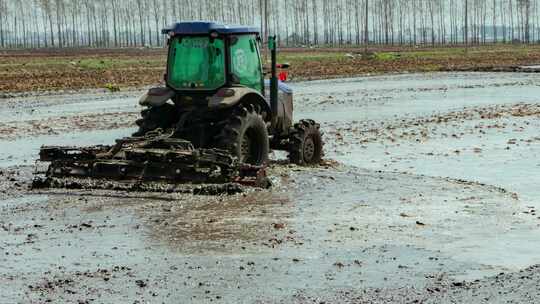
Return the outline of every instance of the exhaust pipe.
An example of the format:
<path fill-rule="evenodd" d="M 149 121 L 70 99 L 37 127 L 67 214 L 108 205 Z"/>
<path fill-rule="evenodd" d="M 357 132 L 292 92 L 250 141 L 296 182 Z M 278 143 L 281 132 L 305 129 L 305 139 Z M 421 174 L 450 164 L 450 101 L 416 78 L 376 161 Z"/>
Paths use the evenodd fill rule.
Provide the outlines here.
<path fill-rule="evenodd" d="M 271 67 L 270 90 L 270 103 L 272 114 L 272 119 L 276 119 L 278 115 L 278 89 L 277 66 L 277 55 L 276 36 L 270 36 L 269 39 L 269 47 L 271 51 Z"/>

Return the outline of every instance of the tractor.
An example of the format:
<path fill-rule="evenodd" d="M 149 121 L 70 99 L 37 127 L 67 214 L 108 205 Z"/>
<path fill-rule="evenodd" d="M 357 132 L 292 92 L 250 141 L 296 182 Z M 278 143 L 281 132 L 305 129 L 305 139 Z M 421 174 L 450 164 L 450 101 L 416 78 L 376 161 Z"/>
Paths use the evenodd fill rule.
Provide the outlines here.
<path fill-rule="evenodd" d="M 261 184 L 266 178 L 264 167 L 268 162 L 270 149 L 287 151 L 291 163 L 302 165 L 317 165 L 323 156 L 323 145 L 319 124 L 311 120 L 302 120 L 293 125 L 293 109 L 292 90 L 277 78 L 278 68 L 287 69 L 287 64 L 277 65 L 277 46 L 275 37 L 269 37 L 268 44 L 271 54 L 270 80 L 264 80 L 267 69 L 263 68 L 261 57 L 261 39 L 258 29 L 249 27 L 233 27 L 210 22 L 179 22 L 161 32 L 167 35 L 168 55 L 164 86 L 150 89 L 138 102 L 144 107 L 137 122 L 138 130 L 130 137 L 116 140 L 116 144 L 109 146 L 75 147 L 43 146 L 40 151 L 40 161 L 50 162 L 44 178 L 36 178 L 34 184 L 36 188 L 59 186 L 79 187 L 77 182 L 60 183 L 59 178 L 94 178 L 124 181 L 163 181 L 177 183 L 218 183 L 241 182 Z"/>
<path fill-rule="evenodd" d="M 140 104 L 146 108 L 137 122 L 139 129 L 133 136 L 142 136 L 157 129 L 174 129 L 173 137 L 188 140 L 197 148 L 220 148 L 228 151 L 242 162 L 254 165 L 261 165 L 267 162 L 270 149 L 288 151 L 290 162 L 301 165 L 310 165 L 319 163 L 323 154 L 323 144 L 318 124 L 311 120 L 303 120 L 293 126 L 293 111 L 292 90 L 284 83 L 277 80 L 277 68 L 288 68 L 287 64 L 278 65 L 276 61 L 276 37 L 269 37 L 269 46 L 271 53 L 271 76 L 269 81 L 265 81 L 260 49 L 261 41 L 258 29 L 249 27 L 233 27 L 207 22 L 181 22 L 161 31 L 168 36 L 168 57 L 165 78 L 166 87 L 152 89 L 140 99 Z"/>

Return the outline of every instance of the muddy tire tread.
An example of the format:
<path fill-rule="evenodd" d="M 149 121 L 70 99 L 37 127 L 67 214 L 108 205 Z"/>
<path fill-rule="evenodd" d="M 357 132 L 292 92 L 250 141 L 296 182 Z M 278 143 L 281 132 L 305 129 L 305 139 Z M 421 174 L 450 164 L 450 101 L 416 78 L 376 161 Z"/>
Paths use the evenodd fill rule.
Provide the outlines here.
<path fill-rule="evenodd" d="M 300 121 L 294 125 L 293 130 L 289 137 L 289 148 L 288 150 L 289 154 L 288 156 L 291 163 L 299 165 L 314 165 L 320 162 L 324 155 L 323 150 L 322 133 L 320 130 L 320 125 L 313 120 L 310 119 L 300 120 Z M 315 157 L 314 161 L 307 163 L 304 158 L 303 148 L 305 140 L 310 136 L 315 136 L 319 141 L 317 149 L 320 151 Z"/>
<path fill-rule="evenodd" d="M 267 163 L 269 150 L 268 135 L 265 122 L 260 112 L 257 107 L 251 104 L 243 105 L 233 111 L 232 115 L 227 120 L 226 124 L 214 139 L 216 144 L 215 148 L 218 148 L 229 151 L 236 157 L 240 157 L 239 152 L 239 144 L 241 141 L 241 137 L 246 130 L 244 130 L 245 126 L 250 123 L 253 124 L 259 123 L 260 125 L 256 126 L 263 135 L 260 135 L 266 137 L 262 147 L 259 148 L 262 149 L 262 158 L 260 162 L 255 165 L 258 165 Z"/>

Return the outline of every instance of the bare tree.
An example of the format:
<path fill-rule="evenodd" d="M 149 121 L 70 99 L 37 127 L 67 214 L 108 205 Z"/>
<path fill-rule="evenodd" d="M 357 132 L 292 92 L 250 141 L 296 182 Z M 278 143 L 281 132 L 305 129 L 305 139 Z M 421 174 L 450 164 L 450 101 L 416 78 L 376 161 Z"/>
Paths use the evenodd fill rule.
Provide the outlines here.
<path fill-rule="evenodd" d="M 468 45 L 469 28 L 468 11 L 469 9 L 468 0 L 464 0 L 465 7 L 464 8 L 464 14 L 465 12 L 464 21 L 464 31 L 463 36 L 464 34 L 464 38 L 463 40 L 466 46 Z"/>
<path fill-rule="evenodd" d="M 143 45 L 145 44 L 145 40 L 144 23 L 144 19 L 143 21 L 144 15 L 144 11 L 143 0 L 136 0 L 136 5 L 137 5 L 139 21 L 140 37 L 141 45 Z"/>
<path fill-rule="evenodd" d="M 0 45 L 3 49 L 6 45 L 5 46 L 5 41 L 4 26 L 5 22 L 4 20 L 9 13 L 8 10 L 7 6 L 4 0 L 0 0 Z"/>
<path fill-rule="evenodd" d="M 154 30 L 156 37 L 156 45 L 159 45 L 161 40 L 159 35 L 160 33 L 160 27 L 159 23 L 161 8 L 159 3 L 158 0 L 153 0 L 153 6 L 154 24 L 155 22 Z"/>
<path fill-rule="evenodd" d="M 367 56 L 368 52 L 369 42 L 369 0 L 363 0 L 365 1 L 364 12 L 365 16 L 364 23 L 364 48 L 365 46 L 364 52 Z"/>
<path fill-rule="evenodd" d="M 117 24 L 118 16 L 117 18 L 118 12 L 118 1 L 116 0 L 110 0 L 112 13 L 113 17 L 113 24 L 114 42 L 114 46 L 117 47 L 119 46 L 118 41 L 118 33 Z"/>
<path fill-rule="evenodd" d="M 498 36 L 497 29 L 497 18 L 496 9 L 497 7 L 496 0 L 493 0 L 492 15 L 493 37 L 493 42 L 496 43 L 497 41 Z"/>

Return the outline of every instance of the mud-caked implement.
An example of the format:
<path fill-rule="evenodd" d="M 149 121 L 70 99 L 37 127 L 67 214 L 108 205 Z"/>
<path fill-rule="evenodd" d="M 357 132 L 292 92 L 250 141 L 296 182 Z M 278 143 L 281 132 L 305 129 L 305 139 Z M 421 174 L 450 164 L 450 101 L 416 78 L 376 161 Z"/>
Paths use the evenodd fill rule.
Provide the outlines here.
<path fill-rule="evenodd" d="M 144 108 L 137 123 L 139 129 L 130 137 L 117 140 L 115 145 L 80 148 L 70 147 L 44 146 L 40 152 L 40 160 L 49 163 L 44 176 L 34 182 L 34 187 L 76 187 L 79 182 L 59 183 L 59 179 L 77 180 L 90 178 L 94 180 L 135 181 L 130 188 L 137 188 L 143 182 L 192 183 L 208 183 L 212 184 L 237 183 L 259 186 L 268 186 L 264 168 L 267 163 L 270 149 L 288 151 L 291 163 L 302 165 L 312 165 L 320 163 L 323 152 L 323 144 L 318 124 L 311 120 L 303 120 L 293 125 L 293 111 L 292 90 L 277 78 L 278 68 L 287 68 L 287 64 L 277 65 L 276 37 L 268 38 L 271 55 L 270 80 L 266 81 L 260 51 L 261 40 L 258 29 L 247 27 L 232 27 L 209 22 L 182 22 L 162 31 L 168 35 L 168 57 L 165 78 L 166 86 L 151 89 L 138 101 Z"/>

